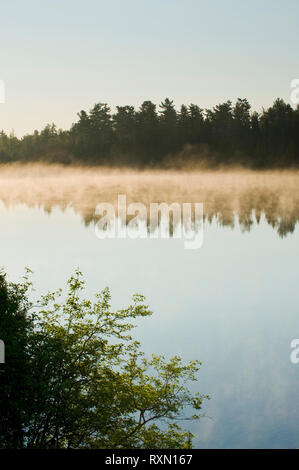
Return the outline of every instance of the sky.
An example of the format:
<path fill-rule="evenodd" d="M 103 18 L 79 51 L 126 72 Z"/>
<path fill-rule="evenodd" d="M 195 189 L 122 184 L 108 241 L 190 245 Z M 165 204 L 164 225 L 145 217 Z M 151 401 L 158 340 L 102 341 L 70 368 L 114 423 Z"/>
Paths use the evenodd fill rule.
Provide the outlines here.
<path fill-rule="evenodd" d="M 275 98 L 280 97 L 290 102 L 291 81 L 299 77 L 299 0 L 253 0 L 249 1 L 231 0 L 86 0 L 11 0 L 1 3 L 0 52 L 0 78 L 5 84 L 5 103 L 0 104 L 0 128 L 9 133 L 13 131 L 20 137 L 53 122 L 60 128 L 67 129 L 77 118 L 77 113 L 82 109 L 88 110 L 97 102 L 108 103 L 113 111 L 116 105 L 130 104 L 139 107 L 144 100 L 151 100 L 158 104 L 166 97 L 173 99 L 178 109 L 182 103 L 197 103 L 203 108 L 210 108 L 223 101 L 246 97 L 257 111 L 272 104 Z"/>

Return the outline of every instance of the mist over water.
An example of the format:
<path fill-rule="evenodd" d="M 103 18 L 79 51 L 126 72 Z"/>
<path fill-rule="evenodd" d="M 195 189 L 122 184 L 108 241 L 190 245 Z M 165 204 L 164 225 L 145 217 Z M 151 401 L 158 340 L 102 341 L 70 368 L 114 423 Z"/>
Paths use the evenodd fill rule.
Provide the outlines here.
<path fill-rule="evenodd" d="M 81 216 L 85 224 L 96 221 L 95 208 L 100 202 L 109 202 L 117 206 L 118 194 L 126 195 L 127 203 L 140 202 L 148 207 L 151 202 L 165 202 L 169 204 L 176 202 L 180 204 L 202 202 L 204 206 L 204 220 L 210 222 L 215 218 L 220 225 L 234 227 L 236 217 L 244 231 L 249 231 L 255 221 L 259 223 L 261 216 L 282 236 L 293 232 L 299 219 L 299 170 L 279 170 L 256 171 L 237 168 L 224 170 L 190 169 L 184 171 L 168 170 L 135 170 L 127 168 L 87 167 L 67 167 L 59 165 L 31 164 L 23 165 L 0 165 L 0 199 L 6 207 L 24 204 L 30 207 L 39 207 L 49 213 L 56 207 L 63 209 L 70 207 Z"/>

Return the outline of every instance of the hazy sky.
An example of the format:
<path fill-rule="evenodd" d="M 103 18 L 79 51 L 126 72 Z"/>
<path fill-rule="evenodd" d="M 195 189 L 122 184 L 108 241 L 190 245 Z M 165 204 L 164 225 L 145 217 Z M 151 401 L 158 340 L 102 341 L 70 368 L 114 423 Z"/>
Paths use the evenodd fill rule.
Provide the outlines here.
<path fill-rule="evenodd" d="M 138 107 L 146 98 L 158 103 L 167 96 L 173 99 L 177 106 L 194 102 L 205 108 L 226 100 L 247 97 L 255 109 L 270 105 L 278 95 L 289 102 L 291 80 L 299 77 L 299 0 L 293 0 L 115 0 L 9 0 L 1 3 L 0 52 L 0 78 L 6 83 L 6 104 L 0 104 L 0 127 L 9 132 L 13 129 L 18 136 L 42 128 L 47 122 L 55 122 L 58 127 L 67 128 L 76 120 L 76 113 L 82 109 L 89 109 L 96 102 L 106 102 L 114 109 L 115 105 L 133 104 Z"/>

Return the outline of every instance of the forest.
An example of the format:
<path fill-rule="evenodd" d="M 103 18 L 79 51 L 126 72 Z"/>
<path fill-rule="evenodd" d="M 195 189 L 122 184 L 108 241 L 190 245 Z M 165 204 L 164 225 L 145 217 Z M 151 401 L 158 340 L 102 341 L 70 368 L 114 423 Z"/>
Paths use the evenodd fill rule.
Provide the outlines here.
<path fill-rule="evenodd" d="M 0 134 L 0 163 L 41 161 L 50 163 L 73 164 L 144 167 L 168 167 L 189 164 L 211 166 L 240 165 L 252 168 L 270 168 L 299 167 L 299 106 L 295 109 L 280 98 L 276 99 L 272 106 L 260 113 L 251 110 L 251 106 L 247 99 L 238 98 L 234 105 L 230 100 L 206 110 L 195 104 L 182 105 L 178 112 L 172 100 L 167 98 L 158 106 L 150 101 L 144 101 L 137 111 L 133 106 L 117 106 L 114 114 L 106 103 L 98 103 L 88 112 L 81 110 L 76 121 L 69 130 L 58 129 L 54 124 L 49 124 L 42 130 L 18 138 L 12 133 L 8 136 L 3 130 Z"/>

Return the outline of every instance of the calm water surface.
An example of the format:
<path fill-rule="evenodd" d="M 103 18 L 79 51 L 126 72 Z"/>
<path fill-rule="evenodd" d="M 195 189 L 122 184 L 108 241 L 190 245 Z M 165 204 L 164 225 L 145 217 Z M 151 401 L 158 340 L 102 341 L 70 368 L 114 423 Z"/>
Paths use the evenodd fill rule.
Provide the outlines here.
<path fill-rule="evenodd" d="M 66 280 L 77 266 L 81 268 L 87 282 L 87 296 L 108 285 L 111 289 L 113 307 L 120 308 L 129 303 L 132 294 L 138 292 L 146 296 L 154 315 L 139 322 L 135 333 L 147 353 L 161 353 L 167 356 L 179 354 L 186 360 L 197 358 L 203 362 L 199 383 L 193 387 L 212 396 L 203 411 L 206 417 L 189 428 L 199 436 L 195 443 L 200 448 L 276 447 L 299 448 L 299 366 L 290 362 L 290 341 L 299 337 L 299 291 L 298 286 L 299 262 L 299 229 L 282 239 L 265 221 L 254 224 L 250 232 L 242 233 L 237 224 L 234 229 L 219 226 L 216 221 L 205 225 L 203 247 L 198 250 L 184 250 L 182 240 L 98 240 L 92 225 L 85 227 L 80 217 L 71 210 L 53 210 L 50 215 L 40 209 L 23 206 L 8 209 L 0 205 L 1 223 L 0 265 L 4 267 L 12 280 L 18 280 L 26 265 L 34 271 L 34 283 L 38 294 L 64 286 Z"/>

